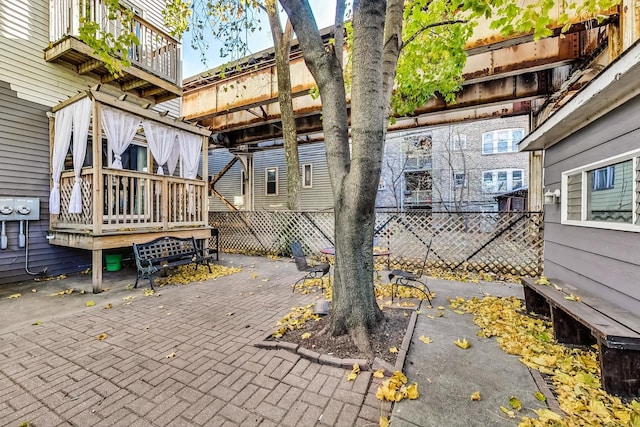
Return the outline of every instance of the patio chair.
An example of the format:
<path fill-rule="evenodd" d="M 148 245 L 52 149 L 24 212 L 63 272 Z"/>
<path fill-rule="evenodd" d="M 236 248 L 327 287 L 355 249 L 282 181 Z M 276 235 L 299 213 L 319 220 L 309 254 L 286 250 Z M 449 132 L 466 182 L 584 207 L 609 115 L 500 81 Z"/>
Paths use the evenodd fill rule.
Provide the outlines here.
<path fill-rule="evenodd" d="M 421 269 L 418 271 L 392 270 L 388 276 L 392 286 L 392 303 L 394 298 L 395 293 L 400 286 L 404 286 L 416 289 L 422 292 L 431 305 L 430 293 L 432 292 L 428 289 L 426 277 L 424 282 L 420 280 L 424 273 L 432 242 L 430 239 L 429 241 L 423 263 Z M 419 287 L 421 284 L 424 288 Z"/>
<path fill-rule="evenodd" d="M 296 282 L 293 287 L 293 292 L 295 292 L 295 288 L 299 282 L 303 283 L 309 279 L 321 278 L 328 273 L 330 269 L 330 265 L 325 263 L 321 263 L 313 265 L 309 264 L 303 251 L 301 243 L 298 241 L 293 241 L 290 246 L 296 263 L 297 270 L 306 274 Z"/>

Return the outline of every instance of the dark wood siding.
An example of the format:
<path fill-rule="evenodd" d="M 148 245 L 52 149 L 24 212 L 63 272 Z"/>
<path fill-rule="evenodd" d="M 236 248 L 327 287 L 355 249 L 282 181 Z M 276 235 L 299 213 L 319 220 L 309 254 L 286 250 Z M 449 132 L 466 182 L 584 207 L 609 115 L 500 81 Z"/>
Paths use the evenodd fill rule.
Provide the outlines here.
<path fill-rule="evenodd" d="M 608 230 L 561 224 L 561 204 L 545 205 L 545 242 L 544 267 L 545 275 L 567 281 L 600 297 L 622 306 L 633 312 L 640 312 L 640 232 Z M 640 97 L 637 97 L 545 151 L 544 190 L 560 188 L 563 172 L 640 148 Z"/>
<path fill-rule="evenodd" d="M 6 82 L 0 81 L 0 197 L 37 197 L 40 201 L 40 221 L 29 222 L 28 244 L 29 248 L 29 271 L 40 272 L 47 268 L 47 274 L 54 275 L 80 270 L 90 265 L 90 252 L 51 246 L 45 237 L 49 228 L 48 213 L 49 187 L 49 127 L 46 112 L 50 108 L 32 102 L 19 99 Z M 25 248 L 18 248 L 19 221 L 6 222 L 8 248 L 0 251 L 0 284 L 33 278 L 25 270 Z"/>

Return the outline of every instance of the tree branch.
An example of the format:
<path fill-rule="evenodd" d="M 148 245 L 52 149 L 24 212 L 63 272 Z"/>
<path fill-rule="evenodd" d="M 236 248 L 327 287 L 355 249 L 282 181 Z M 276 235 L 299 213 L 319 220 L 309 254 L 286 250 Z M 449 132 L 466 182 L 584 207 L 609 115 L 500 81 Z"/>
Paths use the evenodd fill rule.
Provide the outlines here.
<path fill-rule="evenodd" d="M 412 35 L 401 43 L 400 50 L 410 43 L 421 34 L 426 31 L 430 29 L 438 27 L 443 26 L 458 24 L 464 24 L 469 22 L 466 20 L 449 20 L 427 25 L 423 27 L 417 31 Z"/>

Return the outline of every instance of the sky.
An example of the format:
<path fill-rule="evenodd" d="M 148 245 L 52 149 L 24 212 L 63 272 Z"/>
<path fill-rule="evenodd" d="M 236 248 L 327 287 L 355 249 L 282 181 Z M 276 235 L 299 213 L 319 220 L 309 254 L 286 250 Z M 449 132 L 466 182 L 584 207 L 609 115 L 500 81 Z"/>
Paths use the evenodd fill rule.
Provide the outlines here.
<path fill-rule="evenodd" d="M 209 48 L 206 54 L 206 64 L 202 62 L 201 53 L 191 48 L 191 34 L 188 32 L 184 34 L 182 42 L 183 56 L 183 78 L 187 78 L 229 62 L 230 58 L 221 58 L 219 54 L 221 44 L 215 41 L 212 36 L 209 40 Z M 322 29 L 333 24 L 335 20 L 335 2 L 330 2 L 326 0 L 309 0 L 319 29 Z M 261 20 L 262 31 L 254 33 L 251 37 L 249 43 L 249 48 L 251 53 L 256 53 L 273 46 L 273 43 L 266 15 Z M 282 12 L 282 16 L 287 16 Z"/>

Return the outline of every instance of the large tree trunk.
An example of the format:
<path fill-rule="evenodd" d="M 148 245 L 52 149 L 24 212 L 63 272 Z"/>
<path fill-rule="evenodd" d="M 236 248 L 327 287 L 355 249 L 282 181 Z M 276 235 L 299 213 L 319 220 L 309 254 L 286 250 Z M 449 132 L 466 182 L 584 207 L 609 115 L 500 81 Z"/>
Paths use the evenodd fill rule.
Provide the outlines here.
<path fill-rule="evenodd" d="M 353 17 L 354 39 L 352 56 L 353 78 L 351 103 L 352 119 L 352 155 L 349 150 L 347 105 L 341 63 L 334 50 L 324 47 L 307 1 L 281 0 L 296 32 L 306 63 L 318 85 L 323 106 L 323 129 L 334 200 L 336 254 L 335 259 L 331 332 L 335 334 L 349 333 L 357 346 L 371 357 L 370 333 L 384 317 L 377 304 L 373 290 L 373 262 L 372 249 L 375 215 L 375 199 L 380 173 L 388 106 L 383 83 L 382 60 L 386 2 L 382 0 L 355 1 Z"/>
<path fill-rule="evenodd" d="M 292 98 L 290 71 L 290 53 L 292 28 L 289 19 L 283 32 L 275 1 L 267 2 L 266 9 L 270 24 L 275 50 L 275 57 L 278 87 L 278 99 L 280 107 L 284 149 L 285 153 L 287 182 L 287 209 L 291 211 L 298 211 L 300 207 L 300 168 L 296 126 Z"/>

